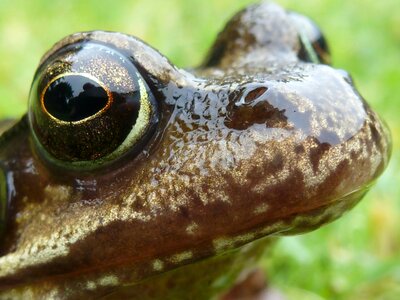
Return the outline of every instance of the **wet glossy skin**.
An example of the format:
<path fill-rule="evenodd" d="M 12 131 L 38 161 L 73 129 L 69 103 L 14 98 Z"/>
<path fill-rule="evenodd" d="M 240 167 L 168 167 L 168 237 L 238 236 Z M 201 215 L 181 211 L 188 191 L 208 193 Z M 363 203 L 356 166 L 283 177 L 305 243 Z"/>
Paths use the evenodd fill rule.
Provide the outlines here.
<path fill-rule="evenodd" d="M 301 29 L 306 21 L 273 4 L 262 4 L 250 7 L 233 18 L 218 38 L 204 65 L 190 72 L 177 68 L 158 52 L 138 39 L 118 33 L 92 32 L 75 34 L 60 41 L 42 59 L 41 64 L 46 66 L 64 47 L 100 45 L 122 54 L 136 66 L 155 105 L 153 122 L 121 157 L 106 156 L 118 146 L 108 142 L 111 148 L 103 152 L 97 146 L 82 155 L 59 145 L 70 135 L 66 129 L 56 123 L 41 127 L 32 98 L 37 88 L 42 92 L 40 83 L 33 85 L 29 115 L 1 136 L 0 143 L 0 195 L 2 203 L 6 203 L 1 223 L 4 232 L 1 246 L 0 269 L 0 291 L 9 296 L 79 297 L 109 295 L 117 297 L 119 292 L 131 295 L 142 288 L 148 293 L 149 287 L 131 285 L 143 279 L 236 248 L 261 237 L 310 231 L 339 217 L 358 202 L 387 165 L 390 151 L 389 135 L 379 118 L 356 91 L 347 73 L 316 61 L 329 62 L 329 56 L 318 33 Z M 171 273 L 146 282 L 167 286 L 163 278 L 178 282 L 190 272 L 190 266 L 185 272 Z M 70 139 L 85 150 L 89 145 L 77 124 Z M 50 142 L 42 138 L 58 131 Z M 199 273 L 204 262 L 191 267 Z M 114 68 L 106 63 L 107 74 L 113 72 Z M 77 64 L 72 64 L 68 72 L 76 72 Z"/>

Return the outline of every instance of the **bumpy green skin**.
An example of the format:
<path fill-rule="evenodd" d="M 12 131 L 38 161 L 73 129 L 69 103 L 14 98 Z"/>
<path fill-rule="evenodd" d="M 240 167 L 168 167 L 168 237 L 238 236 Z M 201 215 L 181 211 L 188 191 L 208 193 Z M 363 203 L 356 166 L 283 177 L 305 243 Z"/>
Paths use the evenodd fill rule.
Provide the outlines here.
<path fill-rule="evenodd" d="M 92 32 L 74 34 L 60 41 L 43 57 L 42 63 L 62 47 L 86 41 L 100 43 L 129 55 L 157 101 L 159 120 L 152 136 L 131 153 L 100 168 L 82 170 L 54 165 L 32 138 L 32 129 L 26 117 L 0 137 L 0 167 L 6 176 L 7 200 L 6 219 L 1 220 L 6 227 L 0 250 L 0 292 L 3 298 L 34 297 L 39 298 L 120 297 L 128 295 L 142 299 L 152 285 L 156 296 L 167 281 L 171 298 L 179 291 L 187 295 L 195 286 L 178 283 L 188 274 L 202 274 L 215 264 L 212 257 L 272 234 L 279 235 L 307 232 L 339 217 L 358 202 L 386 167 L 390 154 L 390 137 L 387 129 L 355 89 L 348 74 L 327 65 L 310 63 L 307 57 L 326 57 L 326 52 L 305 56 L 304 37 L 290 15 L 280 7 L 270 3 L 264 3 L 246 8 L 232 19 L 218 38 L 204 65 L 190 73 L 174 66 L 161 54 L 138 39 L 118 33 Z M 215 270 L 213 284 L 201 284 L 204 294 L 197 293 L 201 298 L 217 292 L 219 272 Z M 212 262 L 197 262 L 210 257 Z M 316 45 L 311 39 L 307 45 Z"/>

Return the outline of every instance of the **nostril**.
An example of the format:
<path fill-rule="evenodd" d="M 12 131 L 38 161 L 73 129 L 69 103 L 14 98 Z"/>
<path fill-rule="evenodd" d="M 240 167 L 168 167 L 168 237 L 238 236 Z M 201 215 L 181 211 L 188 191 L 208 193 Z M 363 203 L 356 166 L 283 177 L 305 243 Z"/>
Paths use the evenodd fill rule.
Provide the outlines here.
<path fill-rule="evenodd" d="M 265 93 L 268 89 L 269 88 L 262 86 L 264 87 L 259 87 L 254 89 L 247 93 L 248 94 L 244 97 L 245 103 L 248 103 L 253 101 L 257 99 Z"/>
<path fill-rule="evenodd" d="M 252 88 L 246 87 L 237 94 L 235 98 L 239 100 L 231 99 L 231 101 L 227 108 L 227 117 L 224 123 L 228 128 L 239 130 L 244 130 L 256 124 L 264 124 L 269 128 L 285 128 L 287 125 L 287 117 L 285 114 L 285 109 L 281 110 L 271 104 L 268 100 L 266 93 L 268 91 L 268 87 L 262 86 Z"/>

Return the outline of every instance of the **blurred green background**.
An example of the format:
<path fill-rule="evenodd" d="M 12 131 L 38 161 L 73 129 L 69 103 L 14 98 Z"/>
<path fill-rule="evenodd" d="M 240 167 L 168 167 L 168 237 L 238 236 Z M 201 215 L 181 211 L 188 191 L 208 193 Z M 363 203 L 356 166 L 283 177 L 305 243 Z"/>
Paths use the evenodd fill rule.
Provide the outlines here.
<path fill-rule="evenodd" d="M 394 150 L 390 167 L 365 199 L 351 212 L 338 221 L 312 233 L 303 236 L 282 238 L 272 253 L 261 262 L 267 268 L 270 281 L 292 299 L 400 299 L 400 116 L 400 6 L 398 0 L 356 0 L 350 1 L 276 0 L 286 7 L 309 15 L 321 26 L 330 43 L 334 67 L 346 69 L 353 75 L 356 85 L 375 110 L 381 114 L 390 126 L 393 136 Z M 58 40 L 72 32 L 98 29 L 118 31 L 138 36 L 159 50 L 180 67 L 198 65 L 218 32 L 234 13 L 253 1 L 211 0 L 163 0 L 158 1 L 144 0 L 117 1 L 113 0 L 95 1 L 0 0 L 0 117 L 18 117 L 26 111 L 28 92 L 35 69 L 42 54 Z"/>

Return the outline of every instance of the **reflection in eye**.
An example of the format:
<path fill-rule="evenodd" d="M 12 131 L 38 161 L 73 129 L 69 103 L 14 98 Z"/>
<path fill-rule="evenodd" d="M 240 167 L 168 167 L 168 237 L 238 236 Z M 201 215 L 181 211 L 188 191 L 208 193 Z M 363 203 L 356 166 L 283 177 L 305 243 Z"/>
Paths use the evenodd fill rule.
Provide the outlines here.
<path fill-rule="evenodd" d="M 43 104 L 48 113 L 58 119 L 64 121 L 79 121 L 100 112 L 111 100 L 106 91 L 101 85 L 88 77 L 89 76 L 75 75 L 71 74 L 60 77 L 53 80 L 45 91 L 43 98 Z"/>
<path fill-rule="evenodd" d="M 31 89 L 30 100 L 29 120 L 35 142 L 40 153 L 48 160 L 56 164 L 66 167 L 93 168 L 114 160 L 133 150 L 137 150 L 145 144 L 153 131 L 158 120 L 158 109 L 156 101 L 147 84 L 131 60 L 114 48 L 92 42 L 84 41 L 71 45 L 67 45 L 57 51 L 41 64 L 37 72 Z"/>

